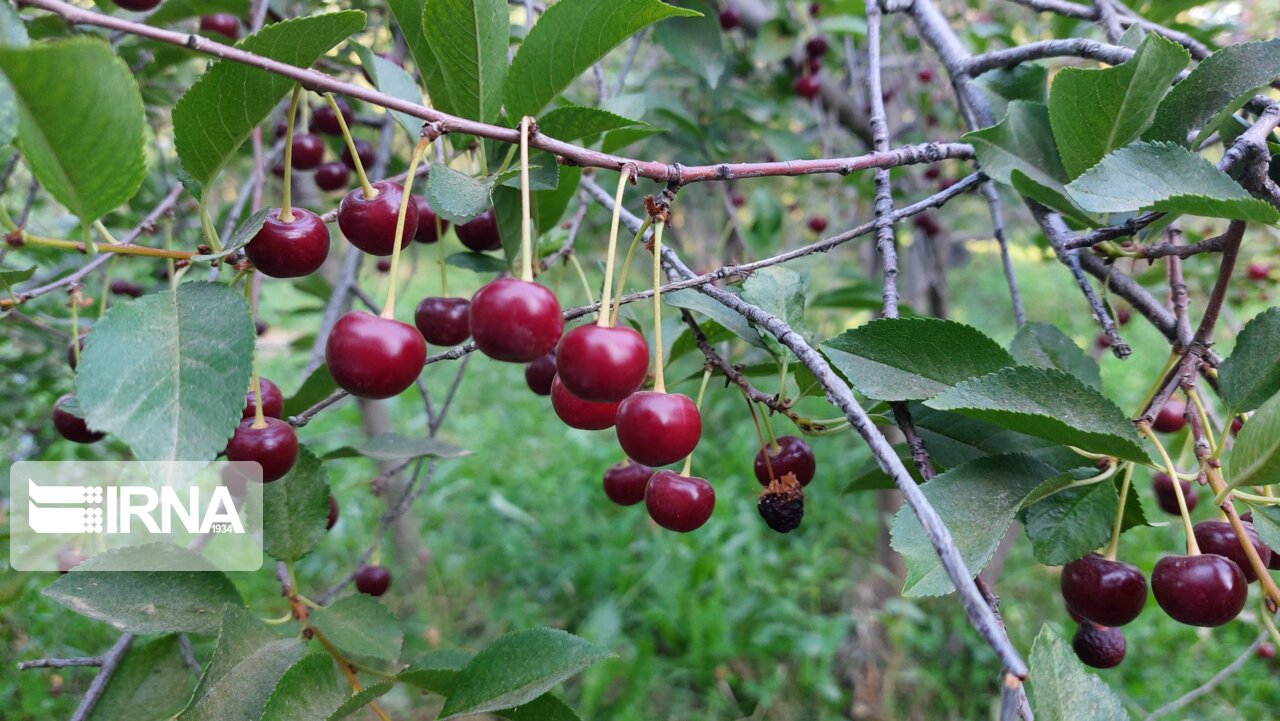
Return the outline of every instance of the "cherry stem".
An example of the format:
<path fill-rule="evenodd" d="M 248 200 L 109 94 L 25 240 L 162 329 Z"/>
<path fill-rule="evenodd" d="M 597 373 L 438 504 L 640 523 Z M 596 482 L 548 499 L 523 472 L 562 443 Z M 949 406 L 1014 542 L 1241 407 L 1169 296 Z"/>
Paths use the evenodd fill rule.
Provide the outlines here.
<path fill-rule="evenodd" d="M 1105 552 L 1105 559 L 1110 560 L 1115 560 L 1121 533 L 1128 492 L 1129 492 L 1134 463 L 1128 461 L 1125 465 L 1119 496 L 1118 508 L 1115 519 L 1110 540 Z"/>
<path fill-rule="evenodd" d="M 780 451 L 780 447 L 777 441 L 776 435 L 771 423 L 770 414 L 767 410 L 763 414 L 763 421 L 766 432 L 768 436 L 772 453 L 776 454 Z"/>
<path fill-rule="evenodd" d="M 614 201 L 606 261 L 605 276 L 600 308 L 598 314 L 597 325 L 601 327 L 610 327 L 610 307 L 612 296 L 613 278 L 618 234 L 619 230 L 623 196 L 631 171 L 631 166 L 624 166 L 621 171 Z"/>
<path fill-rule="evenodd" d="M 1144 396 L 1138 407 L 1137 415 L 1143 414 L 1157 393 L 1163 385 L 1168 374 L 1180 360 L 1181 358 L 1176 352 L 1172 352 L 1168 357 L 1164 365 L 1161 369 L 1155 376 L 1155 381 Z"/>
<path fill-rule="evenodd" d="M 264 404 L 262 396 L 261 381 L 259 366 L 259 356 L 255 339 L 252 357 L 252 371 L 250 389 L 253 393 L 255 409 L 254 420 L 250 428 L 261 429 L 267 426 L 265 419 Z M 255 309 L 255 302 L 253 290 L 253 270 L 248 270 L 244 287 L 244 294 L 250 309 L 251 321 L 256 316 Z"/>
<path fill-rule="evenodd" d="M 438 261 L 440 273 L 441 287 L 441 297 L 448 297 L 448 276 L 442 224 L 440 217 L 436 215 L 434 221 L 436 230 Z"/>
<path fill-rule="evenodd" d="M 1273 617 L 1273 614 L 1267 606 L 1264 598 L 1260 609 L 1259 614 L 1267 631 L 1275 643 L 1280 645 L 1280 631 L 1277 627 Z"/>
<path fill-rule="evenodd" d="M 1220 453 L 1218 440 L 1216 438 L 1209 420 L 1207 412 L 1201 399 L 1198 393 L 1192 392 L 1188 392 L 1188 396 L 1195 407 L 1200 420 L 1204 435 L 1209 445 L 1211 453 L 1211 457 L 1216 458 Z"/>
<path fill-rule="evenodd" d="M 655 381 L 654 390 L 659 393 L 666 393 L 663 362 L 662 325 L 661 314 L 661 270 L 662 236 L 664 225 L 663 220 L 657 220 L 654 225 L 653 246 L 653 256 L 654 320 L 655 328 L 654 333 L 655 355 Z"/>
<path fill-rule="evenodd" d="M 120 242 L 115 238 L 100 220 L 95 220 L 93 224 L 94 229 L 101 235 L 106 242 L 117 246 Z"/>
<path fill-rule="evenodd" d="M 184 251 L 176 251 L 129 244 L 116 245 L 88 243 L 81 241 L 75 241 L 51 238 L 29 234 L 24 231 L 21 237 L 21 244 L 26 244 L 59 248 L 81 252 L 101 252 L 125 255 L 142 256 L 189 260 L 195 253 Z"/>
<path fill-rule="evenodd" d="M 594 304 L 595 302 L 592 288 L 579 261 L 574 253 L 568 253 L 568 259 L 575 270 L 585 291 L 588 305 Z M 601 308 L 604 308 L 604 301 L 602 301 Z"/>
<path fill-rule="evenodd" d="M 776 477 L 772 467 L 771 454 L 768 443 L 762 430 L 758 414 L 754 403 L 747 394 L 744 388 L 742 390 L 743 396 L 746 401 L 755 426 L 766 466 L 768 477 L 772 482 Z"/>
<path fill-rule="evenodd" d="M 354 140 L 350 132 L 343 115 L 332 93 L 325 93 L 324 97 L 334 112 L 352 160 L 353 165 L 362 188 L 363 195 L 366 200 L 371 200 L 377 197 L 378 193 L 369 181 L 356 148 Z"/>
<path fill-rule="evenodd" d="M 695 407 L 700 411 L 704 397 L 712 372 L 711 368 L 708 366 L 704 368 L 704 372 L 695 403 Z M 691 452 L 686 458 L 680 474 L 687 477 L 691 472 L 693 453 Z"/>
<path fill-rule="evenodd" d="M 616 301 L 613 305 L 611 316 L 610 325 L 617 326 L 621 303 L 621 299 L 632 261 L 642 239 L 652 224 L 652 219 L 647 218 L 639 230 L 635 235 L 624 260 L 619 278 L 618 292 Z"/>
<path fill-rule="evenodd" d="M 1176 468 L 1168 453 L 1154 432 L 1145 424 L 1139 424 L 1139 432 L 1147 437 L 1154 445 L 1162 459 L 1167 473 L 1173 480 L 1173 486 L 1185 532 L 1188 555 L 1195 556 L 1201 553 L 1195 537 L 1186 502 Z"/>
<path fill-rule="evenodd" d="M 389 275 L 389 282 L 387 296 L 381 314 L 383 318 L 390 319 L 394 317 L 394 312 L 399 261 L 401 253 L 402 238 L 404 234 L 408 204 L 412 202 L 411 189 L 417 168 L 431 142 L 425 138 L 418 141 L 413 154 L 405 181 L 400 205 L 398 211 Z"/>
<path fill-rule="evenodd" d="M 301 84 L 295 84 L 291 98 L 287 116 L 284 155 L 283 196 L 281 209 L 278 216 L 280 221 L 287 223 L 293 222 L 294 218 L 291 202 L 291 188 L 294 126 L 302 90 Z"/>
<path fill-rule="evenodd" d="M 70 298 L 71 300 L 70 305 L 72 325 L 72 351 L 76 366 L 78 369 L 81 359 L 79 321 L 79 317 L 80 293 L 77 285 L 71 290 Z"/>
<path fill-rule="evenodd" d="M 521 279 L 527 282 L 533 282 L 533 265 L 532 260 L 533 254 L 531 210 L 529 180 L 529 157 L 528 146 L 530 128 L 533 118 L 529 116 L 521 118 L 520 127 L 520 167 L 521 189 L 521 232 L 522 256 Z"/>
<path fill-rule="evenodd" d="M 112 255 L 103 274 L 103 281 L 102 281 L 97 318 L 100 319 L 104 316 L 107 309 L 107 300 L 109 293 L 111 279 L 115 265 L 119 258 L 119 255 Z M 9 287 L 9 292 L 12 297 L 12 289 Z"/>

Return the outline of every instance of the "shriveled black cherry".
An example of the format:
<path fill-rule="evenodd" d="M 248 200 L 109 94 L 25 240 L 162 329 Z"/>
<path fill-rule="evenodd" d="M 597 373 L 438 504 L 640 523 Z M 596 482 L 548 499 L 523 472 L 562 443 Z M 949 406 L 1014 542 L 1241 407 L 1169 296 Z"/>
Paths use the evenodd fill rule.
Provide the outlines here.
<path fill-rule="evenodd" d="M 379 565 L 363 565 L 357 571 L 354 579 L 357 590 L 361 593 L 376 597 L 382 596 L 391 586 L 392 578 L 390 571 L 386 567 Z"/>
<path fill-rule="evenodd" d="M 263 428 L 253 428 L 254 419 L 244 419 L 236 429 L 226 448 L 226 455 L 229 460 L 236 461 L 257 462 L 262 467 L 262 483 L 269 483 L 284 477 L 294 465 L 298 451 L 298 442 L 294 428 L 284 421 L 273 417 L 267 417 Z"/>
<path fill-rule="evenodd" d="M 1103 669 L 1115 667 L 1123 661 L 1126 651 L 1126 640 L 1121 629 L 1103 626 L 1085 620 L 1080 623 L 1071 645 L 1078 658 L 1085 664 L 1094 668 Z"/>
<path fill-rule="evenodd" d="M 462 298 L 427 297 L 422 300 L 415 309 L 415 324 L 428 344 L 447 347 L 459 345 L 470 337 L 470 300 Z"/>
<path fill-rule="evenodd" d="M 623 506 L 629 506 L 637 504 L 645 499 L 646 487 L 650 478 L 654 472 L 653 468 L 629 460 L 609 467 L 605 472 L 603 478 L 603 487 L 606 494 L 614 503 Z"/>
<path fill-rule="evenodd" d="M 1147 602 L 1147 580 L 1136 566 L 1104 558 L 1095 552 L 1065 565 L 1061 577 L 1061 592 L 1069 610 L 1086 619 L 1107 626 L 1122 626 L 1137 618 Z"/>
<path fill-rule="evenodd" d="M 781 478 L 790 472 L 802 486 L 807 486 L 816 474 L 816 460 L 810 445 L 804 440 L 795 436 L 782 436 L 777 438 L 778 451 L 774 452 L 772 444 L 760 450 L 755 457 L 753 470 L 758 482 L 763 486 L 768 486 L 771 480 L 769 470 L 772 469 L 774 478 Z M 768 452 L 768 463 L 766 463 L 766 448 Z"/>
<path fill-rule="evenodd" d="M 328 228 L 318 215 L 310 211 L 296 207 L 292 209 L 293 221 L 285 222 L 280 217 L 281 209 L 272 209 L 262 227 L 245 248 L 245 253 L 256 269 L 268 276 L 278 278 L 302 277 L 313 273 L 323 265 L 329 254 L 330 238 Z"/>
<path fill-rule="evenodd" d="M 1166 556 L 1158 561 L 1153 570 L 1151 580 L 1152 590 L 1159 605 L 1172 619 L 1188 625 L 1211 627 L 1223 625 L 1234 619 L 1243 608 L 1247 599 L 1247 583 L 1239 566 L 1224 556 L 1212 554 L 1202 554 L 1194 556 Z"/>
<path fill-rule="evenodd" d="M 657 524 L 669 530 L 684 533 L 695 530 L 705 524 L 712 514 L 715 504 L 715 492 L 710 483 L 701 478 L 683 476 L 671 470 L 660 470 L 650 477 L 645 494 L 645 503 L 650 516 Z"/>
<path fill-rule="evenodd" d="M 338 213 L 338 224 L 343 234 L 354 246 L 367 253 L 377 256 L 390 256 L 394 250 L 399 209 L 403 195 L 403 187 L 397 183 L 385 180 L 371 184 L 378 195 L 370 199 L 365 197 L 362 188 L 358 187 L 346 194 L 340 203 Z M 409 203 L 406 209 L 405 219 L 400 241 L 401 248 L 407 246 L 412 240 L 416 231 L 418 220 L 416 203 Z"/>
<path fill-rule="evenodd" d="M 341 317 L 334 326 L 326 343 L 326 360 L 328 369 L 338 386 L 357 397 L 379 399 L 395 396 L 413 384 L 423 369 L 426 356 L 426 344 L 421 334 L 415 327 L 393 319 L 379 317 L 363 311 L 353 311 Z"/>

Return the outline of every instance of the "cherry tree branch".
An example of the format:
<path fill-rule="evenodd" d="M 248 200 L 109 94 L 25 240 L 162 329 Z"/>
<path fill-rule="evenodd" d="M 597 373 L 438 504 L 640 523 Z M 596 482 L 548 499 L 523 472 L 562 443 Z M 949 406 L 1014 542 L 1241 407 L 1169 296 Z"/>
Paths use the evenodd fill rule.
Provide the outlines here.
<path fill-rule="evenodd" d="M 19 662 L 17 666 L 18 670 L 40 669 L 47 668 L 94 667 L 101 667 L 104 662 L 104 656 L 92 656 L 91 657 L 45 658 Z"/>
<path fill-rule="evenodd" d="M 71 717 L 71 721 L 86 721 L 104 692 L 110 680 L 129 649 L 135 637 L 133 633 L 124 633 L 117 641 L 102 657 L 101 667 L 80 703 Z"/>

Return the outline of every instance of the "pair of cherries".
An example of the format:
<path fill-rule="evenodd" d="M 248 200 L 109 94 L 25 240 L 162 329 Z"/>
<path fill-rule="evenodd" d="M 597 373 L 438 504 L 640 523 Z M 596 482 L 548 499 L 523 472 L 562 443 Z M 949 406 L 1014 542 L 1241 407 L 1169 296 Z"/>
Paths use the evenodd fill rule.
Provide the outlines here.
<path fill-rule="evenodd" d="M 604 473 L 603 485 L 606 495 L 617 505 L 630 506 L 644 501 L 650 517 L 663 528 L 682 533 L 690 532 L 702 526 L 711 516 L 715 503 L 715 489 L 704 478 L 685 476 L 670 470 L 660 470 L 629 460 L 609 467 Z"/>

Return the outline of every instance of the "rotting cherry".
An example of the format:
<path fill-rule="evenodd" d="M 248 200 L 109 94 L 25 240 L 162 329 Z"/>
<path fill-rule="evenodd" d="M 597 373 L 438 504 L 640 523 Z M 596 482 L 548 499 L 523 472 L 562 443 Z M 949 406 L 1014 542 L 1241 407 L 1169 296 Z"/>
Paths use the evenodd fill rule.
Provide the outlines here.
<path fill-rule="evenodd" d="M 324 103 L 314 108 L 311 121 L 310 127 L 313 132 L 317 132 L 333 136 L 342 135 L 342 128 L 337 115 L 330 104 Z M 350 106 L 343 99 L 334 99 L 347 126 L 351 126 L 353 122 L 353 116 Z"/>
<path fill-rule="evenodd" d="M 547 396 L 551 394 L 552 384 L 557 374 L 557 366 L 555 353 L 549 353 L 525 365 L 525 377 L 527 385 L 536 395 Z"/>
<path fill-rule="evenodd" d="M 621 401 L 635 391 L 643 383 L 649 367 L 649 347 L 644 337 L 631 327 L 605 327 L 589 324 L 575 328 L 564 334 L 557 347 L 556 356 L 557 371 L 561 381 L 570 392 L 584 400 L 599 402 Z"/>
<path fill-rule="evenodd" d="M 276 418 L 283 418 L 284 399 L 282 393 L 274 383 L 264 377 L 260 377 L 262 396 L 264 400 L 263 407 L 264 416 Z M 256 407 L 254 391 L 251 387 L 246 393 L 246 404 L 242 411 L 242 420 L 254 417 L 256 413 Z"/>
<path fill-rule="evenodd" d="M 362 565 L 357 571 L 354 579 L 357 590 L 361 593 L 376 597 L 382 596 L 391 586 L 392 578 L 389 569 L 380 565 Z"/>
<path fill-rule="evenodd" d="M 346 165 L 337 161 L 331 161 L 320 164 L 315 170 L 313 178 L 318 188 L 325 191 L 334 191 L 347 188 L 350 182 L 350 172 Z"/>
<path fill-rule="evenodd" d="M 227 459 L 234 461 L 258 462 L 262 469 L 262 483 L 269 483 L 284 477 L 294 465 L 298 451 L 298 441 L 293 427 L 279 418 L 266 417 L 264 427 L 254 428 L 254 419 L 244 419 L 236 429 L 226 448 Z"/>
<path fill-rule="evenodd" d="M 414 326 L 389 318 L 384 318 L 362 311 L 352 311 L 341 317 L 334 325 L 327 340 L 325 355 L 328 369 L 338 386 L 357 397 L 372 399 L 388 398 L 398 394 L 413 384 L 423 369 L 426 356 L 426 344 L 421 334 Z"/>
<path fill-rule="evenodd" d="M 645 499 L 647 483 L 654 472 L 653 468 L 635 462 L 628 460 L 609 467 L 603 475 L 603 487 L 606 494 L 614 503 L 623 506 L 629 506 L 637 504 Z"/>
<path fill-rule="evenodd" d="M 1171 477 L 1163 472 L 1158 472 L 1153 475 L 1153 489 L 1157 502 L 1161 509 L 1170 514 L 1175 515 L 1181 514 Z M 1198 496 L 1193 490 L 1193 484 L 1188 481 L 1179 479 L 1188 512 L 1193 511 L 1198 501 Z"/>
<path fill-rule="evenodd" d="M 394 250 L 399 209 L 403 195 L 403 187 L 395 182 L 385 180 L 371 184 L 377 194 L 372 198 L 366 198 L 362 187 L 357 187 L 346 194 L 340 202 L 337 220 L 342 233 L 354 246 L 367 253 L 378 256 L 390 256 Z M 418 220 L 416 203 L 409 203 L 406 209 L 403 230 L 400 236 L 400 248 L 405 247 L 411 242 L 416 232 Z"/>
<path fill-rule="evenodd" d="M 215 13 L 215 14 L 200 17 L 199 27 L 201 32 L 220 34 L 233 41 L 238 39 L 240 27 L 239 20 L 235 15 L 228 13 Z"/>
<path fill-rule="evenodd" d="M 616 433 L 622 450 L 632 459 L 649 466 L 660 466 L 674 463 L 688 456 L 698 444 L 702 428 L 699 410 L 689 396 L 653 391 L 640 391 L 629 396 L 619 404 L 616 422 Z"/>
<path fill-rule="evenodd" d="M 659 525 L 671 531 L 686 533 L 701 527 L 711 517 L 715 503 L 715 493 L 711 484 L 702 478 L 684 476 L 670 470 L 659 470 L 651 476 L 646 487 L 645 501 L 650 517 Z"/>
<path fill-rule="evenodd" d="M 90 430 L 84 418 L 65 407 L 74 400 L 74 394 L 65 394 L 55 402 L 52 412 L 52 421 L 57 431 L 66 439 L 75 443 L 86 444 L 94 443 L 105 437 L 105 433 Z"/>
<path fill-rule="evenodd" d="M 496 219 L 493 209 L 488 209 L 467 223 L 457 226 L 455 231 L 461 243 L 470 250 L 477 252 L 481 252 L 497 250 L 502 247 L 502 240 L 496 223 Z"/>
<path fill-rule="evenodd" d="M 1220 555 L 1232 561 L 1238 566 L 1247 582 L 1251 583 L 1257 580 L 1257 576 L 1248 560 L 1231 524 L 1226 521 L 1207 520 L 1194 524 L 1193 531 L 1196 541 L 1203 553 Z M 1265 566 L 1271 562 L 1272 550 L 1259 539 L 1252 523 L 1242 522 L 1246 535 Z"/>
<path fill-rule="evenodd" d="M 1162 433 L 1172 433 L 1180 430 L 1186 425 L 1185 415 L 1186 405 L 1184 401 L 1176 398 L 1170 398 L 1159 411 L 1152 423 L 1152 429 Z"/>
<path fill-rule="evenodd" d="M 556 376 L 552 381 L 550 395 L 553 408 L 558 417 L 568 426 L 582 430 L 602 430 L 612 427 L 615 423 L 618 411 L 619 402 L 597 403 L 580 399 L 573 395 Z"/>
<path fill-rule="evenodd" d="M 817 97 L 821 91 L 821 83 L 817 75 L 812 73 L 798 76 L 793 80 L 793 90 L 795 94 L 805 99 L 811 100 Z"/>
<path fill-rule="evenodd" d="M 1188 625 L 1210 627 L 1223 625 L 1234 619 L 1243 608 L 1247 599 L 1247 583 L 1239 566 L 1224 556 L 1212 554 L 1201 554 L 1192 556 L 1173 555 L 1162 558 L 1157 562 L 1152 572 L 1151 587 L 1157 602 L 1167 615 L 1175 620 Z"/>
<path fill-rule="evenodd" d="M 769 472 L 772 468 L 773 478 L 781 478 L 789 473 L 794 474 L 801 486 L 808 486 L 816 472 L 816 460 L 810 445 L 802 438 L 787 435 L 776 438 L 777 448 L 775 453 L 772 444 L 758 451 L 754 460 L 754 473 L 761 486 L 768 486 L 771 479 Z M 768 461 L 766 464 L 766 450 L 768 450 Z"/>
<path fill-rule="evenodd" d="M 331 494 L 329 497 L 329 508 L 327 517 L 326 530 L 331 530 L 336 524 L 339 518 L 339 506 L 335 497 Z"/>
<path fill-rule="evenodd" d="M 501 361 L 525 363 L 531 362 L 551 352 L 559 341 L 563 332 L 564 322 L 560 305 L 553 292 L 538 283 L 510 278 L 499 278 L 480 288 L 471 298 L 470 317 L 471 335 L 478 349 L 490 358 Z"/>
<path fill-rule="evenodd" d="M 371 167 L 376 162 L 376 150 L 372 144 L 364 139 L 357 138 L 353 140 L 356 148 L 357 156 L 362 167 Z M 356 167 L 353 157 L 351 155 L 349 146 L 345 144 L 341 155 L 341 159 L 344 164 L 354 171 Z"/>
<path fill-rule="evenodd" d="M 329 230 L 321 218 L 311 211 L 296 207 L 291 210 L 294 220 L 286 222 L 280 218 L 281 209 L 271 209 L 262 227 L 245 247 L 245 253 L 256 269 L 268 276 L 278 278 L 291 278 L 309 275 L 320 268 L 328 257 L 330 242 Z"/>
<path fill-rule="evenodd" d="M 1145 606 L 1147 599 L 1147 580 L 1136 566 L 1104 558 L 1095 552 L 1064 565 L 1061 577 L 1061 593 L 1068 609 L 1081 617 L 1106 626 L 1123 626 L 1137 617 Z"/>
<path fill-rule="evenodd" d="M 1084 619 L 1080 624 L 1072 642 L 1073 649 L 1080 661 L 1093 668 L 1103 669 L 1115 667 L 1123 661 L 1126 651 L 1126 639 L 1121 629 L 1099 625 Z"/>
<path fill-rule="evenodd" d="M 464 298 L 426 297 L 415 308 L 415 324 L 428 344 L 447 347 L 456 346 L 466 341 L 470 336 L 470 301 Z"/>
<path fill-rule="evenodd" d="M 316 168 L 323 160 L 325 147 L 323 141 L 316 135 L 305 133 L 294 135 L 292 141 L 292 153 L 291 164 L 294 169 L 303 170 L 310 170 Z"/>
<path fill-rule="evenodd" d="M 414 200 L 417 207 L 418 215 L 418 226 L 414 237 L 419 242 L 429 244 L 437 242 L 442 234 L 448 229 L 449 225 L 448 221 L 438 217 L 425 198 L 415 195 Z"/>

